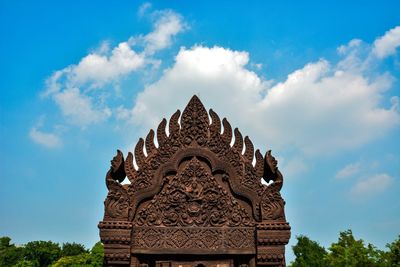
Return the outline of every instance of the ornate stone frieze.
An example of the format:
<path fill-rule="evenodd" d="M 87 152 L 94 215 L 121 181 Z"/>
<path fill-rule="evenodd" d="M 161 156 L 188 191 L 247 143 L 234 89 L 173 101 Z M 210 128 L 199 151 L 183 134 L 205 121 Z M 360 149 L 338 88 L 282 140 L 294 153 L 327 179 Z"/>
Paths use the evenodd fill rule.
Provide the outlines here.
<path fill-rule="evenodd" d="M 233 227 L 229 228 L 211 227 L 134 227 L 132 233 L 132 251 L 141 252 L 145 253 L 154 250 L 163 253 L 193 253 L 193 250 L 200 254 L 220 254 L 220 252 L 234 254 L 248 254 L 255 253 L 255 233 L 253 227 Z"/>
<path fill-rule="evenodd" d="M 238 128 L 233 129 L 226 118 L 222 120 L 211 108 L 208 113 L 197 96 L 193 96 L 182 113 L 178 110 L 172 115 L 169 122 L 163 118 L 156 131 L 150 130 L 145 139 L 140 138 L 135 147 L 133 153 L 129 152 L 126 159 L 119 150 L 111 162 L 111 167 L 105 176 L 108 193 L 104 203 L 105 209 L 103 221 L 99 225 L 101 239 L 105 246 L 105 265 L 123 265 L 130 261 L 131 267 L 143 262 L 149 262 L 147 255 L 163 253 L 193 255 L 201 254 L 232 255 L 240 255 L 245 254 L 253 260 L 242 264 L 276 266 L 284 266 L 284 248 L 290 237 L 290 227 L 285 218 L 284 207 L 285 203 L 280 193 L 283 183 L 283 177 L 277 166 L 277 162 L 269 150 L 264 157 L 259 150 L 255 150 L 252 142 L 248 136 L 243 137 Z M 125 177 L 129 180 L 128 184 L 121 184 Z M 154 145 L 156 137 L 158 146 Z M 262 183 L 263 178 L 268 184 Z"/>
<path fill-rule="evenodd" d="M 180 172 L 167 178 L 161 190 L 148 205 L 144 205 L 137 213 L 133 224 L 140 226 L 199 226 L 203 227 L 208 226 L 221 227 L 226 226 L 231 227 L 255 225 L 253 220 L 245 209 L 225 190 L 221 187 L 213 176 L 206 169 L 196 157 L 193 157 Z"/>

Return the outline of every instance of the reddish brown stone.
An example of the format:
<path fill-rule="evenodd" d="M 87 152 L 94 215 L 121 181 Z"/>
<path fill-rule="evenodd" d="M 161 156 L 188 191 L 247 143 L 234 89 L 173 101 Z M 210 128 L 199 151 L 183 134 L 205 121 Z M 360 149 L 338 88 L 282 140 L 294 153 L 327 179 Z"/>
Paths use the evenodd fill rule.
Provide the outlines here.
<path fill-rule="evenodd" d="M 242 135 L 238 129 L 234 130 L 234 145 L 230 145 L 232 137 L 232 128 L 226 119 L 222 120 L 223 132 L 221 134 L 221 120 L 213 110 L 209 111 L 211 123 L 207 112 L 197 96 L 193 96 L 182 114 L 178 111 L 172 115 L 169 124 L 169 135 L 165 134 L 167 122 L 164 118 L 157 129 L 158 148 L 154 143 L 155 132 L 151 129 L 145 140 L 140 138 L 134 150 L 134 156 L 130 152 L 125 160 L 120 150 L 111 162 L 111 167 L 106 176 L 106 184 L 109 191 L 105 203 L 104 219 L 99 224 L 100 236 L 105 248 L 105 257 L 104 261 L 106 266 L 157 266 L 161 267 L 182 266 L 214 266 L 218 264 L 222 267 L 285 266 L 285 247 L 290 237 L 290 227 L 285 218 L 284 209 L 284 201 L 279 193 L 284 180 L 270 151 L 263 157 L 259 150 L 254 151 L 253 144 L 247 136 L 243 139 Z M 130 180 L 130 185 L 120 185 L 126 176 Z M 269 185 L 262 184 L 261 179 L 268 181 Z M 137 170 L 133 164 L 133 156 L 137 164 Z M 255 155 L 255 165 L 251 164 Z"/>

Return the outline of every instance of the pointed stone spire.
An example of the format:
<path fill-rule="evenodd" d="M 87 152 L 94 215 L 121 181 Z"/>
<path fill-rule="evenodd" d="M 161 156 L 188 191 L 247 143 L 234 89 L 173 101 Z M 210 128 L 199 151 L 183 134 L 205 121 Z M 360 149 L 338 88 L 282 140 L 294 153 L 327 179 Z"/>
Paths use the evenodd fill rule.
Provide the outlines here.
<path fill-rule="evenodd" d="M 181 133 L 182 143 L 185 145 L 190 145 L 194 140 L 200 145 L 205 145 L 208 135 L 209 120 L 207 112 L 204 106 L 198 97 L 194 95 L 189 102 L 184 110 L 182 114 L 181 121 Z"/>

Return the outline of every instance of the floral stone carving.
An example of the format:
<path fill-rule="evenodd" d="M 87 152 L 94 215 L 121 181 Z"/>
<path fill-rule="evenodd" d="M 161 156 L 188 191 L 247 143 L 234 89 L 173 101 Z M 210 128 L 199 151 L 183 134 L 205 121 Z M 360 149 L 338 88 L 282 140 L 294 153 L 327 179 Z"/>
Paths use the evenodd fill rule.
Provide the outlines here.
<path fill-rule="evenodd" d="M 182 114 L 179 110 L 172 115 L 169 121 L 169 136 L 166 132 L 167 120 L 163 119 L 155 132 L 151 129 L 145 139 L 140 138 L 134 150 L 134 154 L 129 152 L 125 160 L 120 150 L 111 162 L 111 167 L 106 176 L 106 184 L 109 191 L 105 203 L 105 211 L 103 220 L 99 225 L 101 239 L 105 246 L 105 266 L 137 266 L 141 264 L 149 264 L 150 255 L 171 255 L 178 258 L 180 254 L 196 259 L 196 255 L 229 255 L 249 260 L 243 264 L 253 266 L 285 266 L 284 249 L 290 237 L 290 227 L 285 218 L 284 209 L 285 203 L 280 194 L 283 183 L 283 177 L 277 166 L 277 162 L 269 150 L 263 157 L 259 150 L 254 151 L 254 147 L 248 136 L 244 138 L 237 128 L 233 130 L 226 118 L 221 121 L 218 115 L 211 109 L 208 114 L 198 96 L 193 96 Z M 121 185 L 126 176 L 131 184 Z M 268 181 L 268 185 L 261 183 L 261 179 Z M 156 135 L 158 147 L 153 143 Z M 133 164 L 134 157 L 137 167 Z M 234 141 L 231 147 L 232 137 Z"/>

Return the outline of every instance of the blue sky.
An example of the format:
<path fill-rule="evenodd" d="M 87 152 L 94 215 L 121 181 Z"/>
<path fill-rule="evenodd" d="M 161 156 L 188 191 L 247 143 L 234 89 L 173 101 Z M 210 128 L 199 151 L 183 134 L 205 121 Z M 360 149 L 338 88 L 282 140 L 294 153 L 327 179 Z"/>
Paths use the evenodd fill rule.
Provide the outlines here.
<path fill-rule="evenodd" d="M 292 1 L 243 3 L 228 1 L 159 1 L 147 2 L 125 1 L 88 1 L 73 4 L 69 1 L 0 1 L 1 60 L 0 101 L 0 164 L 1 172 L 0 203 L 0 235 L 10 236 L 17 244 L 33 240 L 76 241 L 90 246 L 98 240 L 97 222 L 101 220 L 106 192 L 104 176 L 117 147 L 127 153 L 150 128 L 154 128 L 163 116 L 168 117 L 178 108 L 182 110 L 192 94 L 198 94 L 207 108 L 212 108 L 252 138 L 254 144 L 264 152 L 271 148 L 286 179 L 282 193 L 286 201 L 287 220 L 291 223 L 293 236 L 305 234 L 326 246 L 337 239 L 339 231 L 351 228 L 357 236 L 382 248 L 399 234 L 400 224 L 400 140 L 399 82 L 400 72 L 400 5 L 394 1 L 337 1 L 329 3 L 318 1 Z M 292 258 L 290 248 L 287 257 Z"/>

